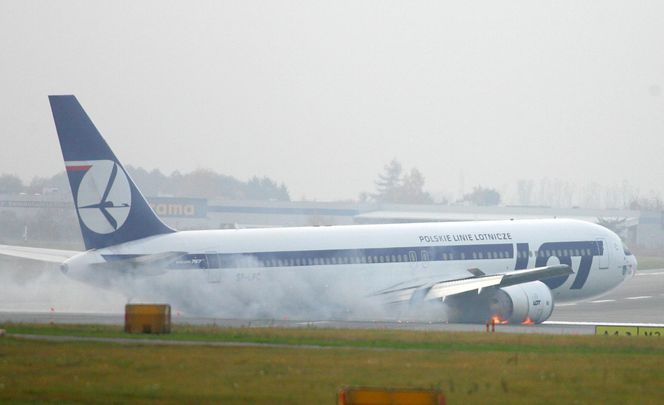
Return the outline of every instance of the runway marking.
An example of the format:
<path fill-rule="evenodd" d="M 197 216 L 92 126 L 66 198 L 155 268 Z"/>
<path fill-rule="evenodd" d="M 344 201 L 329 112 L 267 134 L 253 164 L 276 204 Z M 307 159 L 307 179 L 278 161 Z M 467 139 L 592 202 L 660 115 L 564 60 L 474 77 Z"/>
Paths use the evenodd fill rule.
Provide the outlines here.
<path fill-rule="evenodd" d="M 660 275 L 664 275 L 664 272 L 652 272 L 638 273 L 637 271 L 636 276 L 645 276 Z"/>
<path fill-rule="evenodd" d="M 637 296 L 633 297 L 628 297 L 624 299 L 633 300 L 638 300 L 643 299 L 652 298 L 652 296 Z"/>
<path fill-rule="evenodd" d="M 590 301 L 590 303 L 601 303 L 610 302 L 614 302 L 617 300 L 613 299 L 606 299 L 604 300 L 600 300 Z"/>
<path fill-rule="evenodd" d="M 305 321 L 303 322 L 297 322 L 296 325 L 303 325 L 307 326 L 311 325 L 326 324 L 331 323 L 331 321 Z"/>

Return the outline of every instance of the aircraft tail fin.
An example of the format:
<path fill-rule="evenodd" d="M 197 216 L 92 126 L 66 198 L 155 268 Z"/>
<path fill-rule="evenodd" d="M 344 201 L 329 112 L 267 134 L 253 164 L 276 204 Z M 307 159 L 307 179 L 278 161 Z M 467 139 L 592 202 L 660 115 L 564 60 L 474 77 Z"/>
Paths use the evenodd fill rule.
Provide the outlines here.
<path fill-rule="evenodd" d="M 152 209 L 74 96 L 70 95 L 52 95 L 49 99 L 72 193 L 86 249 L 96 249 L 160 234 L 176 232 L 163 223 Z"/>

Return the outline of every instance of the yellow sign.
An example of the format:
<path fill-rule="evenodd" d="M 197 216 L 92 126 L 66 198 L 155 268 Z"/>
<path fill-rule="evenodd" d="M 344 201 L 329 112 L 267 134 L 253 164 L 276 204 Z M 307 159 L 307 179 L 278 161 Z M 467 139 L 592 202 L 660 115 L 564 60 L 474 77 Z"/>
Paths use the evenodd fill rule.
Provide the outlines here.
<path fill-rule="evenodd" d="M 642 327 L 640 326 L 638 331 L 638 335 L 641 336 L 646 336 L 663 337 L 664 335 L 664 327 Z"/>
<path fill-rule="evenodd" d="M 616 336 L 638 336 L 638 327 L 634 326 L 596 326 L 595 331 L 595 335 Z"/>
<path fill-rule="evenodd" d="M 664 337 L 664 327 L 629 326 L 615 326 L 599 325 L 595 327 L 595 335 L 614 336 L 645 336 Z"/>

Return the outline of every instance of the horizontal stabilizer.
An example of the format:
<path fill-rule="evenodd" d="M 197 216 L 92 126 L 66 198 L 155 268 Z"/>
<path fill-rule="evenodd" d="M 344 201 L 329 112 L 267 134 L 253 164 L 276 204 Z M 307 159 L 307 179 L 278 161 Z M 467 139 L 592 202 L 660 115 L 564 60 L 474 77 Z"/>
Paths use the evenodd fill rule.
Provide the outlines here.
<path fill-rule="evenodd" d="M 29 247 L 20 246 L 0 245 L 0 255 L 53 263 L 62 263 L 66 260 L 80 253 L 81 252 L 76 251 L 52 249 Z"/>

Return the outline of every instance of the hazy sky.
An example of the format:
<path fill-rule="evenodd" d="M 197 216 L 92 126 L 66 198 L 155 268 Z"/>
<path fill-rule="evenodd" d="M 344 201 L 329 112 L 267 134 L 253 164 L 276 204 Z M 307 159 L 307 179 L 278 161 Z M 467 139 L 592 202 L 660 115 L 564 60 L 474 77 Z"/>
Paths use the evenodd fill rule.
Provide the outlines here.
<path fill-rule="evenodd" d="M 64 169 L 47 98 L 47 94 L 75 94 L 123 163 L 167 172 L 208 168 L 243 179 L 262 174 L 286 183 L 294 200 L 303 197 L 320 200 L 355 198 L 360 191 L 371 190 L 378 171 L 395 156 L 408 168 L 414 166 L 425 174 L 427 190 L 458 192 L 461 176 L 467 189 L 477 184 L 502 188 L 520 178 L 558 178 L 579 183 L 594 181 L 608 186 L 628 179 L 643 191 L 664 189 L 664 1 L 549 1 L 458 1 L 454 2 L 370 1 L 21 1 L 0 0 L 0 173 L 16 173 L 26 180 L 35 175 L 48 176 Z"/>

